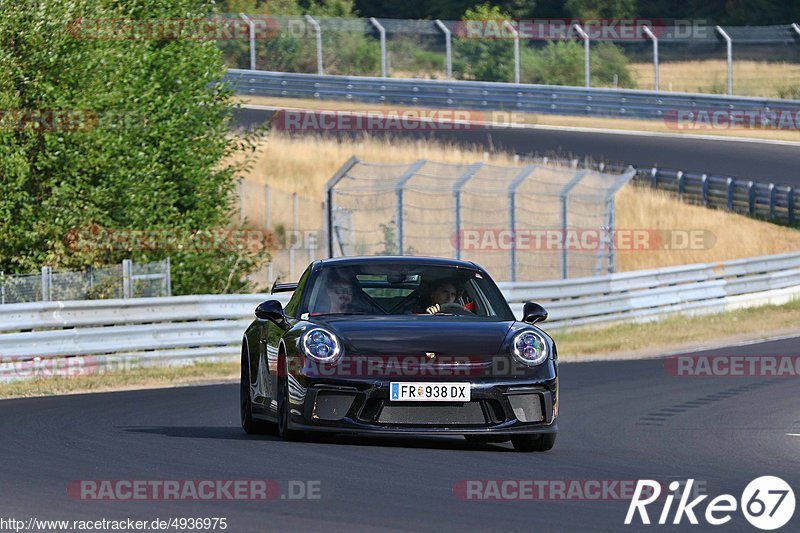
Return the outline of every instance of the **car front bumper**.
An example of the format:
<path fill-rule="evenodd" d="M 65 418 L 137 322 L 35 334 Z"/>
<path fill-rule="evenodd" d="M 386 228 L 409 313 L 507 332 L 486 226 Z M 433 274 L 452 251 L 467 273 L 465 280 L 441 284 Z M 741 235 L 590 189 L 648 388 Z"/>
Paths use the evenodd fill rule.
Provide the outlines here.
<path fill-rule="evenodd" d="M 294 429 L 331 432 L 421 435 L 484 435 L 488 436 L 551 433 L 557 432 L 558 393 L 558 377 L 541 380 L 507 380 L 487 378 L 470 380 L 470 402 L 413 402 L 393 401 L 389 399 L 390 383 L 400 380 L 302 378 L 298 380 L 291 376 L 289 380 L 290 427 Z"/>

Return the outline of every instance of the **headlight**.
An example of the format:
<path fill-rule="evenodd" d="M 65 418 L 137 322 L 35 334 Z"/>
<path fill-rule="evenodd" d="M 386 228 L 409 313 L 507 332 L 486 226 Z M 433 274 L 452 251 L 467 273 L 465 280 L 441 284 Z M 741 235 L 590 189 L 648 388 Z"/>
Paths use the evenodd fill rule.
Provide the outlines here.
<path fill-rule="evenodd" d="M 537 332 L 530 330 L 526 330 L 516 335 L 513 340 L 512 351 L 515 358 L 524 364 L 531 366 L 539 365 L 545 361 L 550 354 L 550 350 L 549 345 L 544 336 Z"/>
<path fill-rule="evenodd" d="M 317 361 L 327 363 L 336 361 L 341 356 L 343 351 L 340 343 L 336 336 L 326 330 L 319 328 L 315 328 L 308 331 L 303 335 L 302 342 L 303 349 L 306 355 Z"/>

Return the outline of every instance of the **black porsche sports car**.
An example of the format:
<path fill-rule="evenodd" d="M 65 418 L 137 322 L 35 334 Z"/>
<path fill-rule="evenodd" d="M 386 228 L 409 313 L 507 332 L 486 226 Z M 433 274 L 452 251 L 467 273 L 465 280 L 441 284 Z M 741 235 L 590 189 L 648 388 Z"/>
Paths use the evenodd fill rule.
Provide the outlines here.
<path fill-rule="evenodd" d="M 250 434 L 276 430 L 286 440 L 299 439 L 311 431 L 346 433 L 422 435 L 463 435 L 472 442 L 501 442 L 511 440 L 517 451 L 546 451 L 553 447 L 557 431 L 558 393 L 557 351 L 553 339 L 534 324 L 546 319 L 548 313 L 536 303 L 525 303 L 523 320 L 517 322 L 502 294 L 485 270 L 474 263 L 447 259 L 407 257 L 351 257 L 314 261 L 303 273 L 298 283 L 276 284 L 271 292 L 294 291 L 285 309 L 278 300 L 266 300 L 255 309 L 256 318 L 243 334 L 240 398 L 242 428 Z"/>

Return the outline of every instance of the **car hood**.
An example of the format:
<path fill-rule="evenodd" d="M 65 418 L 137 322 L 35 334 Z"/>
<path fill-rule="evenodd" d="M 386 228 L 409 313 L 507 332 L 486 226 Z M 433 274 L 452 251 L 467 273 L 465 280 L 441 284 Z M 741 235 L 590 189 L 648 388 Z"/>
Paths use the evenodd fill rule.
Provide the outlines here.
<path fill-rule="evenodd" d="M 363 316 L 319 317 L 314 321 L 328 328 L 343 340 L 346 351 L 352 354 L 373 355 L 424 355 L 428 352 L 434 352 L 438 356 L 491 356 L 498 353 L 509 330 L 514 323 L 513 321 L 494 321 L 483 319 L 457 317 L 412 315 L 399 317 Z"/>

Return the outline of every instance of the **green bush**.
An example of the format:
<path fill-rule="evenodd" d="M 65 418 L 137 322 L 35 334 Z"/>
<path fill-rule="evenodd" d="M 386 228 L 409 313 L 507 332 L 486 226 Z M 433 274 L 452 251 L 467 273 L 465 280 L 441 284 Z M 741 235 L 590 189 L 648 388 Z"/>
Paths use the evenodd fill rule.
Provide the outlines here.
<path fill-rule="evenodd" d="M 521 82 L 526 83 L 579 86 L 584 84 L 585 51 L 583 43 L 575 41 L 549 42 L 541 49 L 526 49 L 521 56 Z M 619 48 L 610 43 L 604 42 L 592 45 L 590 52 L 591 86 L 613 86 L 615 74 L 618 78 L 617 86 L 631 88 L 636 86 L 628 67 L 628 60 Z"/>

